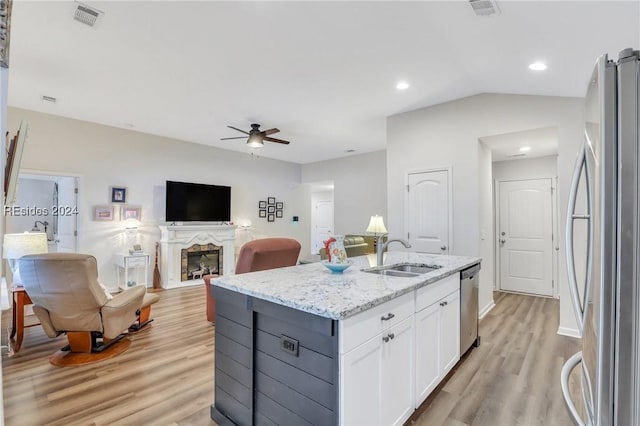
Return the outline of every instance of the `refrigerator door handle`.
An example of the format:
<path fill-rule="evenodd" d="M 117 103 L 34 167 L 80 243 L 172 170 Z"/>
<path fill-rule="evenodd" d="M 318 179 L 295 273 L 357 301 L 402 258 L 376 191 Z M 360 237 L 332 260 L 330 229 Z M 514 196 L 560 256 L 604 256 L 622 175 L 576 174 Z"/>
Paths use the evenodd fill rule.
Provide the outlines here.
<path fill-rule="evenodd" d="M 567 208 L 566 233 L 565 239 L 566 249 L 566 258 L 571 299 L 580 335 L 584 334 L 583 333 L 586 311 L 583 306 L 589 293 L 591 277 L 593 246 L 593 221 L 592 216 L 593 210 L 592 201 L 593 199 L 590 178 L 591 173 L 589 163 L 587 157 L 588 156 L 586 142 L 579 151 L 574 169 Z M 573 243 L 574 237 L 574 220 L 588 220 L 586 275 L 585 282 L 583 304 L 580 299 L 575 266 L 575 259 Z M 576 214 L 575 212 L 578 189 L 581 175 L 584 170 L 587 196 L 587 214 Z"/>
<path fill-rule="evenodd" d="M 580 351 L 570 357 L 564 365 L 561 371 L 561 385 L 563 397 L 573 423 L 577 426 L 585 426 L 585 422 L 580 417 L 580 415 L 573 402 L 569 390 L 569 377 L 572 371 L 578 364 L 582 362 L 582 352 Z"/>

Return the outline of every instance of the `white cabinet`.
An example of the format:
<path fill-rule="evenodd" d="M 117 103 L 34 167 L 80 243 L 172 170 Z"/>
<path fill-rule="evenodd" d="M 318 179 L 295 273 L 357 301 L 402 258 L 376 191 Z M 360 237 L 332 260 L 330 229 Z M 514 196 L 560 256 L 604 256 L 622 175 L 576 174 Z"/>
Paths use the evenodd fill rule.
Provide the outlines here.
<path fill-rule="evenodd" d="M 345 320 L 340 322 L 340 405 L 341 409 L 340 424 L 347 425 L 400 425 L 410 417 L 413 412 L 413 399 L 414 381 L 413 358 L 415 354 L 415 334 L 413 330 L 415 305 L 414 293 L 410 292 Z"/>
<path fill-rule="evenodd" d="M 458 361 L 460 357 L 460 293 L 458 289 L 443 300 L 438 304 L 443 304 L 441 310 L 440 356 L 440 361 L 441 377 L 445 376 Z"/>
<path fill-rule="evenodd" d="M 414 345 L 413 319 L 412 315 L 380 333 L 341 357 L 342 375 L 341 379 L 342 389 L 341 399 L 342 415 L 341 425 L 402 425 L 414 411 L 413 400 L 413 363 Z"/>
<path fill-rule="evenodd" d="M 415 314 L 416 354 L 416 408 L 420 405 L 437 385 L 440 380 L 440 356 L 439 345 L 441 329 L 441 307 L 436 303 Z"/>
<path fill-rule="evenodd" d="M 129 287 L 140 285 L 148 286 L 149 282 L 149 254 L 140 253 L 134 255 L 116 254 L 115 260 L 117 281 L 119 288 L 123 290 Z M 143 277 L 143 281 L 141 281 L 137 272 L 142 272 Z M 121 283 L 120 279 L 121 275 L 124 275 L 124 279 Z M 133 279 L 129 276 L 133 273 Z M 124 274 L 120 274 L 122 270 Z"/>
<path fill-rule="evenodd" d="M 423 309 L 415 314 L 416 322 L 416 393 L 415 408 L 419 406 L 459 360 L 459 287 L 453 292 Z"/>

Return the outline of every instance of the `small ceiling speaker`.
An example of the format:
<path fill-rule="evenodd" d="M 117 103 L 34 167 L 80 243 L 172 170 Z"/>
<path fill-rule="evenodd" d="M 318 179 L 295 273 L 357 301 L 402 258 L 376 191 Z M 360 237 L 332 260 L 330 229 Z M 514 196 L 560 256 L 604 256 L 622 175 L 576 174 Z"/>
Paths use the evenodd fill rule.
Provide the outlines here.
<path fill-rule="evenodd" d="M 82 23 L 92 27 L 94 26 L 97 20 L 102 13 L 102 12 L 96 9 L 90 7 L 82 3 L 76 2 L 74 12 L 74 19 Z"/>
<path fill-rule="evenodd" d="M 500 14 L 500 10 L 496 2 L 492 0 L 468 0 L 473 9 L 476 14 L 480 16 L 488 16 L 494 14 Z"/>

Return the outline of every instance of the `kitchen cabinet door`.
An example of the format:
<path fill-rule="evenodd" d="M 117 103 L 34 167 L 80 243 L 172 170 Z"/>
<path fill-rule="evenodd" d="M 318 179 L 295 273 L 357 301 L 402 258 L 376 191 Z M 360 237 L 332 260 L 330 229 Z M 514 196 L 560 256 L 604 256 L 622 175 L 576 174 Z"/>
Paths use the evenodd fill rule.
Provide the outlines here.
<path fill-rule="evenodd" d="M 415 314 L 416 356 L 416 392 L 415 390 L 416 399 L 415 408 L 417 408 L 427 397 L 440 381 L 440 344 L 441 322 L 441 306 L 437 303 L 434 304 L 420 311 Z"/>
<path fill-rule="evenodd" d="M 378 335 L 347 353 L 341 356 L 341 395 L 340 399 L 341 413 L 341 419 L 340 424 L 347 425 L 381 425 L 380 411 L 383 400 L 381 393 L 383 388 L 382 383 L 382 376 L 383 342 L 382 335 Z"/>
<path fill-rule="evenodd" d="M 402 425 L 414 411 L 414 380 L 413 357 L 415 352 L 414 341 L 414 319 L 413 315 L 390 328 L 387 332 L 383 332 L 381 340 L 383 344 L 382 377 L 381 425 Z"/>
<path fill-rule="evenodd" d="M 441 308 L 441 323 L 440 346 L 440 367 L 441 377 L 444 377 L 459 360 L 460 344 L 460 294 L 458 290 L 443 299 L 439 304 Z"/>

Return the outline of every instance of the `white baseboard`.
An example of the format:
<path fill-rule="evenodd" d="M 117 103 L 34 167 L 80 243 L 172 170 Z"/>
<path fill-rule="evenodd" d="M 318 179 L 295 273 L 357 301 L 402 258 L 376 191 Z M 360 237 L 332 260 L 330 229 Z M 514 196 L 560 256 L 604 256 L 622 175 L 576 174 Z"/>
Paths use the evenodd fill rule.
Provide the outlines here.
<path fill-rule="evenodd" d="M 488 304 L 479 311 L 479 319 L 481 319 L 492 309 L 496 306 L 493 300 L 493 298 Z"/>
<path fill-rule="evenodd" d="M 561 327 L 559 327 L 557 333 L 557 334 L 570 337 L 577 338 L 581 338 L 581 336 L 578 330 L 573 328 Z"/>

